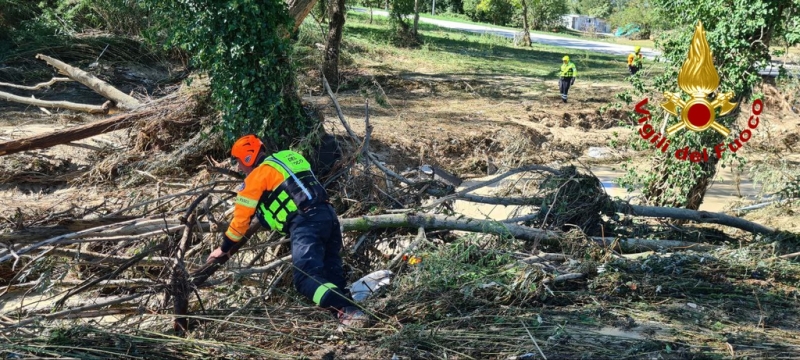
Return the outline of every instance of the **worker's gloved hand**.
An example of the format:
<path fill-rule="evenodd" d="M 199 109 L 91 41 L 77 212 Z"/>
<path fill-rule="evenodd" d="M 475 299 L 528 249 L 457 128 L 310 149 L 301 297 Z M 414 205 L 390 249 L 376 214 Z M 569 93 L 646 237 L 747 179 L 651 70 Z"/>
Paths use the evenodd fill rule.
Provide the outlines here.
<path fill-rule="evenodd" d="M 226 256 L 230 256 L 230 252 L 233 247 L 236 243 L 229 239 L 224 233 L 221 237 L 222 237 L 223 241 L 221 246 L 214 250 L 209 256 L 206 261 L 207 263 L 213 261 L 217 258 L 221 258 Z"/>
<path fill-rule="evenodd" d="M 574 85 L 575 79 L 574 77 L 572 78 L 571 79 L 570 85 Z"/>
<path fill-rule="evenodd" d="M 206 261 L 208 263 L 212 262 L 216 259 L 218 258 L 222 258 L 226 256 L 230 256 L 230 253 L 226 252 L 223 251 L 221 247 L 219 247 L 213 251 L 208 257 Z"/>

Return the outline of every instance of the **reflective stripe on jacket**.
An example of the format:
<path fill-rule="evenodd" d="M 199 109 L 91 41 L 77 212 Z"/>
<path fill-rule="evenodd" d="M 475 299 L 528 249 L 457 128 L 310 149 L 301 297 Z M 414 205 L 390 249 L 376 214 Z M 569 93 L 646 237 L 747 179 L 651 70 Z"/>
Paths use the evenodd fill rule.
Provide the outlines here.
<path fill-rule="evenodd" d="M 284 234 L 285 226 L 297 211 L 327 200 L 327 194 L 314 175 L 308 162 L 303 156 L 296 152 L 289 150 L 285 150 L 274 154 L 267 158 L 248 175 L 244 182 L 244 187 L 238 194 L 235 205 L 233 219 L 226 233 L 229 239 L 236 242 L 240 240 L 249 227 L 252 217 L 257 214 L 262 222 L 268 224 L 271 229 Z"/>
<path fill-rule="evenodd" d="M 576 77 L 577 73 L 576 69 L 575 64 L 570 61 L 566 64 L 562 64 L 560 70 L 560 75 L 563 79 L 564 78 Z"/>

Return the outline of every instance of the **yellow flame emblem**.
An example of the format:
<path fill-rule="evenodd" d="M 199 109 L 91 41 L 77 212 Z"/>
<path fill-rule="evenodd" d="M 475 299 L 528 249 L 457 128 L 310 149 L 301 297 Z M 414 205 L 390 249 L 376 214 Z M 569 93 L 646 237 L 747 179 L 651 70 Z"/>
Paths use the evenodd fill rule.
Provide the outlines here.
<path fill-rule="evenodd" d="M 720 108 L 720 117 L 729 114 L 737 105 L 729 101 L 734 97 L 733 92 L 719 94 L 711 103 L 705 98 L 718 88 L 720 80 L 716 69 L 713 64 L 713 59 L 702 23 L 698 21 L 691 43 L 687 58 L 681 68 L 678 78 L 678 85 L 686 93 L 693 97 L 687 101 L 681 100 L 681 93 L 663 93 L 667 101 L 661 104 L 666 111 L 681 118 L 681 122 L 666 129 L 668 136 L 684 128 L 697 132 L 712 128 L 724 136 L 728 136 L 730 130 L 716 122 L 715 109 Z"/>

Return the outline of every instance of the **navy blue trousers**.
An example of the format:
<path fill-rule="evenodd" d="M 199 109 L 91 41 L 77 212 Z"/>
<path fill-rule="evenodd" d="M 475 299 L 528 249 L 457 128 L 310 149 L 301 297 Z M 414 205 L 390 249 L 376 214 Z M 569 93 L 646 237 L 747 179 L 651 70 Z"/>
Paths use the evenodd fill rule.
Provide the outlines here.
<path fill-rule="evenodd" d="M 303 295 L 316 303 L 319 307 L 340 309 L 353 303 L 349 293 L 345 288 L 346 284 L 340 252 L 342 248 L 342 236 L 339 221 L 331 204 L 323 203 L 303 213 L 299 212 L 294 215 L 289 226 L 289 232 L 291 240 L 293 265 L 293 282 L 296 289 Z"/>

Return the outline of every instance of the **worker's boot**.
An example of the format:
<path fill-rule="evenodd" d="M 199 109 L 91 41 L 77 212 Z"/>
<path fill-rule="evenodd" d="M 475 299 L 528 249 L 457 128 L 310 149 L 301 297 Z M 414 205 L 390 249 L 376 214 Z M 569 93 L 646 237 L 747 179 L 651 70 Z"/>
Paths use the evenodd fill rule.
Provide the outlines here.
<path fill-rule="evenodd" d="M 369 325 L 369 316 L 357 307 L 353 306 L 348 306 L 338 311 L 337 317 L 341 325 L 340 330 L 342 327 L 349 328 L 363 328 Z"/>

